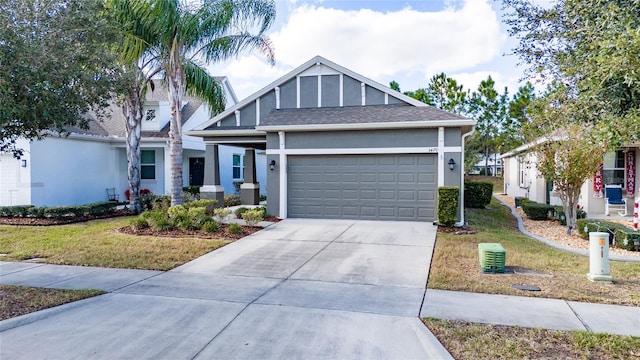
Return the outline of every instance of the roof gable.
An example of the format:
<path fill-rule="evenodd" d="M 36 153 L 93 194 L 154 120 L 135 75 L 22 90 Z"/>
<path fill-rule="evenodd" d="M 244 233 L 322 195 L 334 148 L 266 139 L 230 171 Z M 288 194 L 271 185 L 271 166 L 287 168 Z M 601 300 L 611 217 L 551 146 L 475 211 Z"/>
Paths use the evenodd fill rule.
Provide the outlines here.
<path fill-rule="evenodd" d="M 399 104 L 417 107 L 423 107 L 427 105 L 332 62 L 320 56 L 316 56 L 218 115 L 198 126 L 193 130 L 214 130 L 218 127 L 236 127 L 257 126 L 275 109 L 286 109 L 319 108 Z"/>

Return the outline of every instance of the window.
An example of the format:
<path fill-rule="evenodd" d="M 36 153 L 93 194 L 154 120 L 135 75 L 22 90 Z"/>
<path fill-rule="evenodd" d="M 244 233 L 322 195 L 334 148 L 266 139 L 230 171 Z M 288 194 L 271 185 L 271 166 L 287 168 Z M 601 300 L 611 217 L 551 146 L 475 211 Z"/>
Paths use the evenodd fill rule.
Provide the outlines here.
<path fill-rule="evenodd" d="M 155 173 L 156 168 L 155 163 L 155 150 L 141 150 L 141 179 L 147 180 L 156 178 Z"/>
<path fill-rule="evenodd" d="M 146 111 L 146 118 L 145 116 L 146 121 L 151 121 L 155 119 L 156 115 L 155 111 L 154 109 L 150 109 Z"/>
<path fill-rule="evenodd" d="M 233 160 L 232 167 L 233 175 L 233 179 L 243 179 L 244 156 L 243 156 L 239 154 L 233 154 Z"/>
<path fill-rule="evenodd" d="M 625 153 L 622 151 L 617 151 L 615 152 L 609 152 L 605 154 L 603 164 L 603 181 L 605 185 L 625 185 Z"/>

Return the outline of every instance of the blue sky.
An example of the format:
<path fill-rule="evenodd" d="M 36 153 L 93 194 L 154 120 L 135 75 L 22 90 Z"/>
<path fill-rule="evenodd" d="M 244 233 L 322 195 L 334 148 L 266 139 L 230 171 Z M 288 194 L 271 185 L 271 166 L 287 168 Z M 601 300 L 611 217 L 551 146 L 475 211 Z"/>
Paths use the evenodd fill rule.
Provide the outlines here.
<path fill-rule="evenodd" d="M 276 65 L 272 67 L 258 54 L 246 53 L 229 62 L 212 66 L 211 73 L 228 76 L 240 99 L 250 95 L 317 54 L 385 85 L 395 79 L 404 91 L 425 87 L 433 75 L 444 72 L 471 90 L 475 90 L 480 81 L 491 75 L 500 91 L 507 86 L 511 95 L 515 92 L 523 75 L 523 69 L 517 66 L 517 59 L 512 56 L 502 56 L 514 47 L 516 41 L 508 37 L 506 27 L 501 21 L 500 3 L 492 0 L 479 0 L 445 1 L 435 0 L 403 1 L 375 0 L 371 1 L 277 0 L 277 18 L 269 33 L 275 47 Z"/>

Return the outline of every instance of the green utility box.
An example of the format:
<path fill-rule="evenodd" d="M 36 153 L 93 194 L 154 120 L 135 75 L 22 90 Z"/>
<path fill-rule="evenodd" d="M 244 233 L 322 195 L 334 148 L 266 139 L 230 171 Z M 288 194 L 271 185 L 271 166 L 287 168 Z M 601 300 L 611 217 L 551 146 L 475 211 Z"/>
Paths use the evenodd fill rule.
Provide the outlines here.
<path fill-rule="evenodd" d="M 506 252 L 502 245 L 498 243 L 479 243 L 478 245 L 480 266 L 483 272 L 488 273 L 505 273 Z"/>

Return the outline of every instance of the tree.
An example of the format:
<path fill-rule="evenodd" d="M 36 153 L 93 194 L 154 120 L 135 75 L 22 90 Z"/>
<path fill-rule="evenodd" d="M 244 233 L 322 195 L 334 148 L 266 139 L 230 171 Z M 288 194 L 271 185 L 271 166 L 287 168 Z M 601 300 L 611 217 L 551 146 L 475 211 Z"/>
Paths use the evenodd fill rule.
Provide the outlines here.
<path fill-rule="evenodd" d="M 504 7 L 507 11 L 504 22 L 511 27 L 509 33 L 520 41 L 514 51 L 523 62 L 529 65 L 529 72 L 548 80 L 559 80 L 569 88 L 569 93 L 579 105 L 580 119 L 592 123 L 602 123 L 607 125 L 606 136 L 613 141 L 608 142 L 613 149 L 624 142 L 637 141 L 640 133 L 640 37 L 640 14 L 637 10 L 640 6 L 640 0 L 607 0 L 588 2 L 577 0 L 556 0 L 551 7 L 537 6 L 526 0 L 503 0 Z"/>
<path fill-rule="evenodd" d="M 595 172 L 599 170 L 606 150 L 609 146 L 606 141 L 598 136 L 599 130 L 587 122 L 581 121 L 576 121 L 575 114 L 580 109 L 575 108 L 579 103 L 569 95 L 569 89 L 556 81 L 548 90 L 544 97 L 533 101 L 531 114 L 533 121 L 526 126 L 526 132 L 534 144 L 533 150 L 537 158 L 536 167 L 539 173 L 548 181 L 552 181 L 563 203 L 563 208 L 567 221 L 567 233 L 571 235 L 571 230 L 576 227 L 577 207 L 581 188 L 585 181 L 593 176 Z"/>
<path fill-rule="evenodd" d="M 506 149 L 502 142 L 503 136 L 508 125 L 508 92 L 506 87 L 503 94 L 499 94 L 495 89 L 495 83 L 490 75 L 487 79 L 482 81 L 477 90 L 471 96 L 469 108 L 470 114 L 477 122 L 475 129 L 476 144 L 480 146 L 484 152 L 485 160 L 485 174 L 489 174 L 489 156 L 491 152 L 501 151 Z"/>
<path fill-rule="evenodd" d="M 187 93 L 207 100 L 212 114 L 224 110 L 224 94 L 221 85 L 207 73 L 200 61 L 210 63 L 225 60 L 234 56 L 246 49 L 259 49 L 272 64 L 274 60 L 274 54 L 269 40 L 264 34 L 271 25 L 275 16 L 275 5 L 273 1 L 263 0 L 212 0 L 197 4 L 176 0 L 113 0 L 113 8 L 121 12 L 121 18 L 127 20 L 121 23 L 127 34 L 121 51 L 125 60 L 131 63 L 145 57 L 143 72 L 147 74 L 162 74 L 168 86 L 170 109 L 169 151 L 171 164 L 171 187 L 172 205 L 181 204 L 183 180 L 182 173 L 182 125 L 181 112 L 183 96 Z"/>
<path fill-rule="evenodd" d="M 105 16 L 102 0 L 73 0 L 27 1 L 0 0 L 0 64 L 0 151 L 20 156 L 23 150 L 16 147 L 16 142 L 20 137 L 30 140 L 43 138 L 52 132 L 67 133 L 72 126 L 87 128 L 88 120 L 84 115 L 93 111 L 100 119 L 113 94 L 115 83 L 119 75 L 112 58 L 104 50 L 116 37 Z"/>
<path fill-rule="evenodd" d="M 465 92 L 462 85 L 458 85 L 457 81 L 443 73 L 441 73 L 432 77 L 426 88 L 421 88 L 414 91 L 407 91 L 404 94 L 427 104 L 443 110 L 459 114 L 465 113 L 468 102 L 468 91 Z M 397 82 L 392 81 L 389 86 L 394 90 L 401 91 Z"/>

